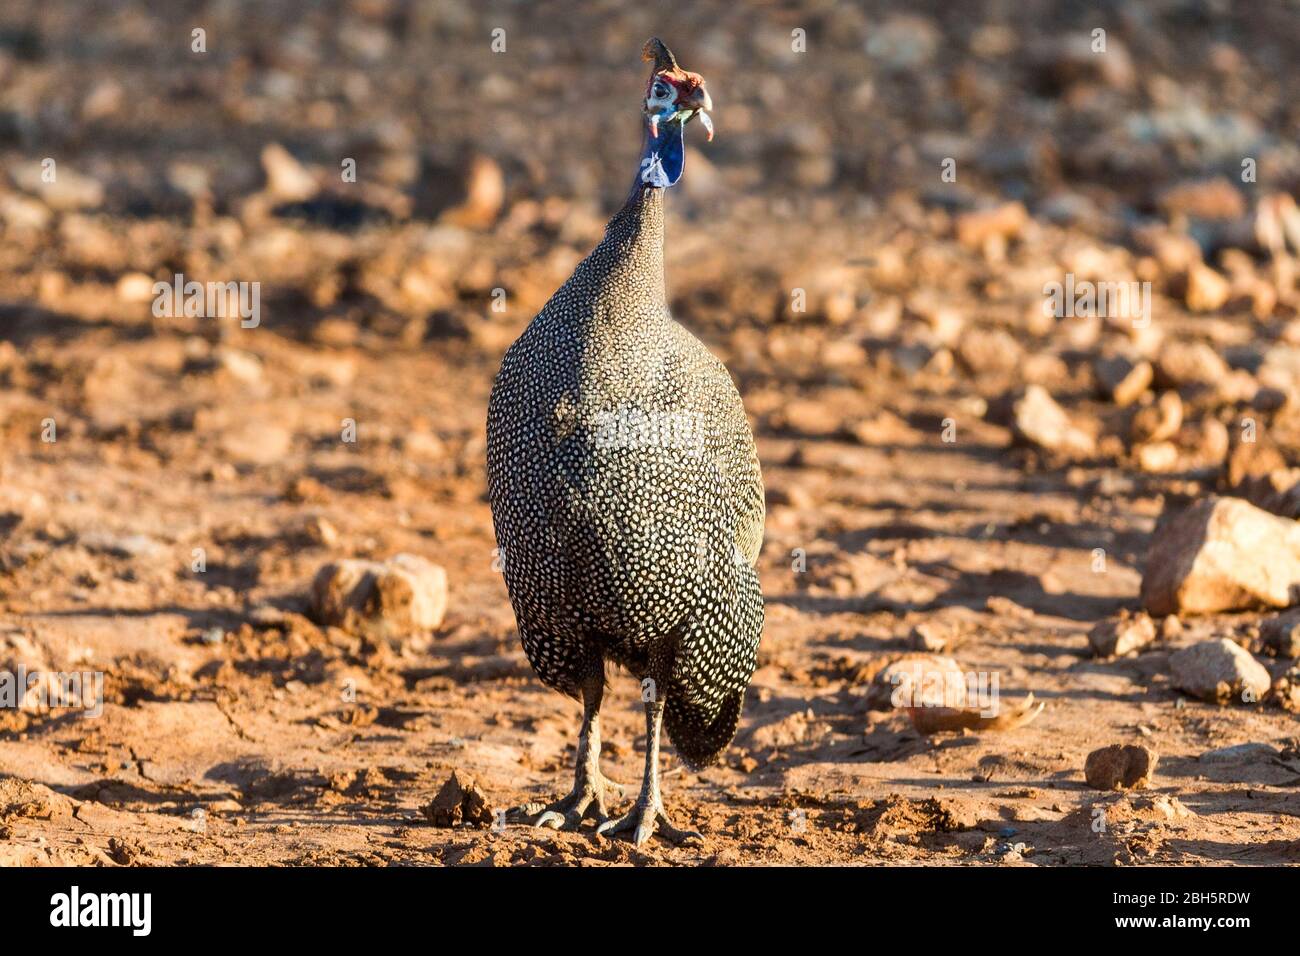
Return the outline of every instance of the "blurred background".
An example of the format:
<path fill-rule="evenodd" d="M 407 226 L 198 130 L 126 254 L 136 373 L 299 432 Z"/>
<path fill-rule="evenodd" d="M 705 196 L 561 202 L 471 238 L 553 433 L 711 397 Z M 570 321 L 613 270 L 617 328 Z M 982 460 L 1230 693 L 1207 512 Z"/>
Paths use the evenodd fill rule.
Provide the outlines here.
<path fill-rule="evenodd" d="M 691 127 L 685 180 L 669 196 L 667 279 L 674 314 L 729 364 L 755 423 L 769 496 L 768 544 L 760 565 L 770 609 L 752 705 L 721 780 L 756 821 L 798 787 L 844 812 L 791 845 L 754 822 L 722 839 L 722 856 L 808 862 L 998 856 L 981 835 L 938 838 L 933 814 L 871 810 L 892 782 L 921 801 L 935 778 L 1046 780 L 1078 769 L 1086 742 L 1142 722 L 1162 748 L 1190 754 L 1258 718 L 1227 712 L 1193 727 L 1147 711 L 1174 698 L 1159 660 L 1089 667 L 1086 634 L 1099 621 L 1135 609 L 1148 540 L 1163 509 L 1226 489 L 1286 518 L 1300 515 L 1300 68 L 1300 5 L 1292 0 L 777 2 L 173 2 L 6 0 L 0 10 L 0 666 L 102 668 L 109 707 L 92 730 L 31 711 L 0 712 L 0 770 L 121 812 L 122 858 L 322 862 L 484 858 L 469 838 L 419 830 L 402 845 L 376 848 L 357 819 L 413 810 L 453 767 L 472 769 L 499 803 L 547 790 L 565 761 L 568 714 L 529 676 L 493 557 L 483 471 L 484 404 L 502 352 L 599 238 L 630 184 L 641 142 L 642 42 L 658 34 L 712 91 L 715 141 Z M 1033 690 L 1053 705 L 1007 749 L 997 738 L 940 755 L 868 699 L 872 675 L 898 652 L 961 647 L 965 663 L 998 670 L 1008 695 Z M 445 622 L 400 640 L 377 641 L 320 618 L 307 591 L 326 561 L 423 555 L 447 569 Z M 1152 320 L 1045 312 L 1045 286 L 1066 279 L 1150 283 Z M 156 310 L 154 282 L 259 283 L 258 323 Z M 1221 859 L 1241 850 L 1247 783 L 1230 777 L 1198 798 L 1228 818 L 1160 859 Z M 1133 857 L 1121 834 L 1071 844 L 1070 805 L 1037 818 L 1060 863 Z M 217 809 L 204 839 L 177 836 L 148 814 L 186 814 L 194 801 Z M 696 827 L 736 828 L 711 789 L 686 780 Z M 1260 638 L 1253 619 L 1232 618 L 1161 636 Z M 257 811 L 308 807 L 305 836 L 257 826 Z M 76 863 L 99 859 L 69 828 L 48 850 Z M 885 849 L 852 836 L 875 828 L 922 835 Z M 1017 796 L 1003 794 L 977 812 L 1005 821 Z M 629 742 L 639 719 L 631 708 L 608 719 Z M 236 839 L 219 824 L 222 813 L 253 821 Z M 611 756 L 632 777 L 637 758 L 626 743 Z M 338 704 L 341 681 L 360 687 L 362 704 Z M 1244 417 L 1267 439 L 1240 450 Z M 503 859 L 537 856 L 518 840 Z"/>

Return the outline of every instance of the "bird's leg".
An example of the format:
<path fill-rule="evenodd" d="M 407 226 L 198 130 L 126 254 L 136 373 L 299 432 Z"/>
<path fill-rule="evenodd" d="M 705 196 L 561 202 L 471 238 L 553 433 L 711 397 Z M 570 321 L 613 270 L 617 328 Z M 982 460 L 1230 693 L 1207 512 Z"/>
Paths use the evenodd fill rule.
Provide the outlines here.
<path fill-rule="evenodd" d="M 600 824 L 608 818 L 606 807 L 606 788 L 609 783 L 598 768 L 601 745 L 599 710 L 603 696 L 604 678 L 602 673 L 589 680 L 583 687 L 583 701 L 584 711 L 577 749 L 574 787 L 568 795 L 544 808 L 531 805 L 519 809 L 528 816 L 540 812 L 532 825 L 559 829 L 577 829 L 583 819 L 591 816 Z"/>
<path fill-rule="evenodd" d="M 647 742 L 645 771 L 641 790 L 636 802 L 630 811 L 621 817 L 604 822 L 597 827 L 597 834 L 610 835 L 622 832 L 632 832 L 634 845 L 639 846 L 647 841 L 652 834 L 657 832 L 675 846 L 689 840 L 703 840 L 702 834 L 678 829 L 669 820 L 663 807 L 659 786 L 659 739 L 664 707 L 663 701 L 657 698 L 646 703 Z"/>

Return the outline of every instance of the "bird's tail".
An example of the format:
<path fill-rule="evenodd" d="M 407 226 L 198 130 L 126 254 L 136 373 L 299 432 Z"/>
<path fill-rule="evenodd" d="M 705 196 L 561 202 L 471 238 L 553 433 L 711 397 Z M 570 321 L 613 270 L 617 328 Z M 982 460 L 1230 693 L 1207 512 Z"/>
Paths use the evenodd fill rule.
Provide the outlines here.
<path fill-rule="evenodd" d="M 682 695 L 668 694 L 665 702 L 664 719 L 668 735 L 680 757 L 694 771 L 712 763 L 731 742 L 736 732 L 744 698 L 745 690 L 741 689 L 725 698 L 720 708 L 708 709 L 692 703 Z"/>

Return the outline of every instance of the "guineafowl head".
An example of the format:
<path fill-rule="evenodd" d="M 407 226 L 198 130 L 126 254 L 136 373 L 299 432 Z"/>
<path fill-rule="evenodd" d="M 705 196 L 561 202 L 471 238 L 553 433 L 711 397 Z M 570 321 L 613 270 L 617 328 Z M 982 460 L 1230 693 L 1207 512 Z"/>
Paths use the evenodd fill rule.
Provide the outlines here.
<path fill-rule="evenodd" d="M 671 186 L 680 179 L 684 166 L 684 128 L 692 119 L 699 118 L 709 141 L 713 139 L 713 125 L 707 111 L 712 109 L 712 101 L 699 74 L 682 69 L 671 52 L 661 40 L 652 37 L 643 47 L 642 58 L 653 64 L 642 108 L 646 121 L 646 141 L 642 153 L 639 181 L 653 187 Z"/>

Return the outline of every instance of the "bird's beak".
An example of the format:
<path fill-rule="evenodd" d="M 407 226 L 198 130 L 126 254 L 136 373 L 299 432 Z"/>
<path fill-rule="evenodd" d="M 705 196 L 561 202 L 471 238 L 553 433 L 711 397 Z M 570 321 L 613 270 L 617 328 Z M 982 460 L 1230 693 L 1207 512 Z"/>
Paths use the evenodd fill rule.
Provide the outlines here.
<path fill-rule="evenodd" d="M 684 104 L 685 108 L 700 110 L 712 110 L 712 104 L 711 98 L 706 88 L 702 85 L 695 89 Z"/>
<path fill-rule="evenodd" d="M 712 140 L 714 131 L 712 122 L 707 111 L 712 110 L 712 100 L 706 88 L 702 84 L 694 89 L 682 105 L 682 109 L 693 111 L 693 114 L 698 116 L 706 131 L 706 137 L 708 141 Z"/>

